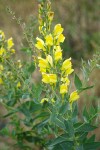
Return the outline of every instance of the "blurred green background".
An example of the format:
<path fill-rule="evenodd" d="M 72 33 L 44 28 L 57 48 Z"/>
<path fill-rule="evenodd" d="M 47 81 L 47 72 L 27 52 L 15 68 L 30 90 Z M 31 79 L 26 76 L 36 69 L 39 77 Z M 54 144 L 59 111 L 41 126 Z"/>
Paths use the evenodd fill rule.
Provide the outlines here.
<path fill-rule="evenodd" d="M 90 59 L 95 52 L 100 46 L 100 0 L 52 0 L 52 9 L 55 13 L 53 25 L 57 23 L 61 23 L 64 29 L 64 34 L 66 38 L 65 42 L 62 46 L 64 50 L 64 57 L 70 57 L 70 55 L 73 59 L 73 62 L 76 67 L 76 71 L 78 68 L 79 75 L 82 79 L 81 71 L 80 73 L 79 68 L 81 65 L 81 58 L 86 59 L 84 60 Z M 23 58 L 28 57 L 20 50 L 24 48 L 24 47 L 28 47 L 28 45 L 23 33 L 22 27 L 25 23 L 25 31 L 26 33 L 30 32 L 28 36 L 30 40 L 35 39 L 35 38 L 38 34 L 38 19 L 37 21 L 38 13 L 38 0 L 0 0 L 0 30 L 3 30 L 5 33 L 7 38 L 12 37 L 13 37 L 15 45 L 15 50 L 16 48 L 18 57 Z M 98 80 L 99 82 L 100 72 L 96 71 L 92 74 L 90 82 L 95 81 L 96 84 L 95 89 L 91 90 L 91 92 L 86 94 L 88 95 L 87 96 L 94 100 L 99 98 L 100 96 L 100 86 Z M 8 143 L 12 143 L 9 139 L 5 139 L 5 142 L 1 137 L 0 139 L 0 150 L 6 150 L 11 149 Z M 21 22 L 22 26 L 18 25 L 18 24 L 13 17 L 8 11 L 9 7 L 14 14 L 15 11 L 15 14 L 18 19 L 21 18 Z M 97 139 L 100 139 L 99 130 L 96 131 L 97 137 Z M 81 99 L 80 105 L 83 105 L 83 100 Z M 1 115 L 3 111 L 2 108 L 0 113 Z"/>

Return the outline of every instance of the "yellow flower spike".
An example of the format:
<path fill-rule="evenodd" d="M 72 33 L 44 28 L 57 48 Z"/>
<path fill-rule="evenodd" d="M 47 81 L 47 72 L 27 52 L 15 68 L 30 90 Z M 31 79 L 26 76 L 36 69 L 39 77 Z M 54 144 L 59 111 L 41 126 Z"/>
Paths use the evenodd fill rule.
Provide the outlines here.
<path fill-rule="evenodd" d="M 48 55 L 46 59 L 49 63 L 52 67 L 53 65 L 53 61 L 52 56 Z"/>
<path fill-rule="evenodd" d="M 63 34 L 61 34 L 57 37 L 58 39 L 57 40 L 57 44 L 62 43 L 64 42 L 65 38 Z"/>
<path fill-rule="evenodd" d="M 48 98 L 43 98 L 40 103 L 43 104 L 44 102 L 48 102 Z"/>
<path fill-rule="evenodd" d="M 21 86 L 21 85 L 20 81 L 19 81 L 16 86 L 18 88 L 22 87 Z"/>
<path fill-rule="evenodd" d="M 0 56 L 4 55 L 6 52 L 6 51 L 2 46 L 0 49 Z"/>
<path fill-rule="evenodd" d="M 11 37 L 10 40 L 9 38 L 7 42 L 8 48 L 9 49 L 14 45 L 13 40 Z"/>
<path fill-rule="evenodd" d="M 63 27 L 62 29 L 61 24 L 57 24 L 54 28 L 54 35 L 56 36 L 60 35 L 63 31 Z"/>
<path fill-rule="evenodd" d="M 71 58 L 68 58 L 70 59 L 66 59 L 63 63 L 62 66 L 62 70 L 66 71 L 65 70 L 72 67 Z"/>
<path fill-rule="evenodd" d="M 51 34 L 50 34 L 48 35 L 47 35 L 45 39 L 46 39 L 46 45 L 51 46 L 53 45 L 53 38 Z"/>
<path fill-rule="evenodd" d="M 54 57 L 55 61 L 63 60 L 62 59 L 62 50 L 59 49 L 54 52 Z"/>
<path fill-rule="evenodd" d="M 0 85 L 4 84 L 3 83 L 3 81 L 1 77 L 0 79 Z"/>
<path fill-rule="evenodd" d="M 62 95 L 68 92 L 68 89 L 67 84 L 61 84 L 60 87 L 60 94 L 62 94 Z"/>
<path fill-rule="evenodd" d="M 37 37 L 37 39 L 36 37 L 37 43 L 35 45 L 36 48 L 40 50 L 44 50 L 45 51 L 44 45 L 44 41 L 41 39 Z"/>
<path fill-rule="evenodd" d="M 79 95 L 77 91 L 75 91 L 70 94 L 69 102 L 72 103 L 77 100 L 79 99 Z"/>

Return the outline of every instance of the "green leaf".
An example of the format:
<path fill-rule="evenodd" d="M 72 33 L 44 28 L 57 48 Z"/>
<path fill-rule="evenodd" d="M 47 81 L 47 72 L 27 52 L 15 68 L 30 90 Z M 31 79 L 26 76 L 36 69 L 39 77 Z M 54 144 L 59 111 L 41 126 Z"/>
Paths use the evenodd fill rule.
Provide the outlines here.
<path fill-rule="evenodd" d="M 33 73 L 35 69 L 35 64 L 32 62 L 31 62 L 28 67 L 28 72 Z"/>
<path fill-rule="evenodd" d="M 75 132 L 89 132 L 94 130 L 98 127 L 90 125 L 89 123 L 85 123 L 85 125 L 83 122 L 83 124 L 79 126 L 79 127 L 75 129 Z"/>
<path fill-rule="evenodd" d="M 66 129 L 66 130 L 68 133 L 71 138 L 74 134 L 74 130 L 72 121 L 68 120 L 65 120 L 64 122 Z"/>
<path fill-rule="evenodd" d="M 4 118 L 8 117 L 19 111 L 18 108 L 17 110 L 13 110 L 11 111 L 7 114 L 2 117 Z"/>
<path fill-rule="evenodd" d="M 82 85 L 82 83 L 78 76 L 75 74 L 74 83 L 76 87 L 78 90 L 81 89 Z"/>
<path fill-rule="evenodd" d="M 84 87 L 83 86 L 80 90 L 81 93 L 81 91 L 90 89 L 94 87 L 94 85 L 91 85 L 93 86 Z"/>
<path fill-rule="evenodd" d="M 83 146 L 85 150 L 98 150 L 96 149 L 100 148 L 100 142 L 93 142 L 89 143 L 85 143 Z"/>
<path fill-rule="evenodd" d="M 64 124 L 64 122 L 63 122 L 57 118 L 55 118 L 55 125 L 56 125 L 60 128 L 64 130 L 66 133 L 66 128 Z"/>
<path fill-rule="evenodd" d="M 95 141 L 95 137 L 96 135 L 95 134 L 93 135 L 89 138 L 88 138 L 86 142 L 88 143 L 93 142 Z"/>
<path fill-rule="evenodd" d="M 84 121 L 88 123 L 89 122 L 89 118 L 90 118 L 86 108 L 86 107 L 85 105 L 83 112 L 83 117 Z"/>

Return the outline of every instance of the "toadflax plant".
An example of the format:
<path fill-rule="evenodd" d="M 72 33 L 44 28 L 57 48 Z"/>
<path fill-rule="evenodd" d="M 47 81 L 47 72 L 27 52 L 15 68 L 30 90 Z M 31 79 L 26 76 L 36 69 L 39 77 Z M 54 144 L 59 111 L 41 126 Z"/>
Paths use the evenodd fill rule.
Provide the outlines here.
<path fill-rule="evenodd" d="M 17 141 L 15 145 L 22 149 L 29 150 L 35 149 L 35 145 L 41 150 L 79 150 L 96 150 L 100 147 L 100 143 L 95 141 L 95 134 L 90 134 L 92 136 L 88 136 L 91 131 L 95 130 L 97 127 L 93 125 L 95 117 L 98 115 L 98 110 L 91 105 L 89 110 L 87 111 L 86 106 L 83 110 L 81 118 L 78 114 L 79 107 L 77 105 L 77 101 L 80 97 L 80 92 L 87 89 L 91 88 L 92 86 L 88 87 L 84 87 L 84 86 L 79 78 L 75 73 L 74 82 L 76 89 L 72 91 L 71 80 L 70 75 L 75 72 L 72 66 L 72 62 L 70 58 L 64 60 L 62 56 L 62 51 L 61 44 L 64 42 L 65 38 L 63 34 L 63 30 L 61 24 L 57 24 L 53 27 L 51 26 L 54 14 L 51 10 L 51 3 L 49 1 L 39 4 L 39 27 L 40 37 L 36 38 L 35 46 L 36 50 L 36 55 L 34 55 L 34 63 L 36 68 L 38 67 L 41 74 L 41 81 L 38 85 L 34 85 L 31 81 L 34 68 L 33 62 L 22 64 L 18 59 L 17 63 L 12 60 L 12 53 L 16 53 L 12 48 L 13 44 L 12 39 L 5 41 L 4 32 L 0 31 L 0 69 L 0 81 L 1 89 L 0 97 L 2 100 L 2 105 L 7 109 L 8 113 L 2 117 L 9 117 L 10 119 L 7 124 L 6 127 L 1 130 L 1 135 L 5 135 L 11 137 Z M 8 73 L 9 78 L 3 74 L 3 70 L 7 75 Z M 24 114 L 22 118 L 20 114 Z M 2 91 L 6 91 L 6 93 Z"/>

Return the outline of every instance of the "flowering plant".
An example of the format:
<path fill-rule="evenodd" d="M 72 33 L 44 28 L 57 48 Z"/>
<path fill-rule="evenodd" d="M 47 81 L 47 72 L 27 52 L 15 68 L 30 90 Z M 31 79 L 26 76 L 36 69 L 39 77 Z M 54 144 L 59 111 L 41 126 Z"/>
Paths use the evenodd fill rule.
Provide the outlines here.
<path fill-rule="evenodd" d="M 71 75 L 74 71 L 72 64 L 71 58 L 66 59 L 64 60 L 62 56 L 62 51 L 61 44 L 64 42 L 65 38 L 63 34 L 63 30 L 61 24 L 56 24 L 53 29 L 51 25 L 53 18 L 54 14 L 51 10 L 51 4 L 48 0 L 48 3 L 44 2 L 39 5 L 39 27 L 40 37 L 37 37 L 35 45 L 36 51 L 36 55 L 34 55 L 34 62 L 26 63 L 22 63 L 19 59 L 16 63 L 11 56 L 16 52 L 12 47 L 14 45 L 11 38 L 6 41 L 4 33 L 0 31 L 0 88 L 1 93 L 0 96 L 2 103 L 9 113 L 2 117 L 10 117 L 10 120 L 6 126 L 6 127 L 1 130 L 1 134 L 10 136 L 17 141 L 16 145 L 23 149 L 33 149 L 33 145 L 28 144 L 31 142 L 36 145 L 42 149 L 57 150 L 55 149 L 64 150 L 66 149 L 71 150 L 95 150 L 100 147 L 100 143 L 95 141 L 95 136 L 88 137 L 88 133 L 92 131 L 98 127 L 92 125 L 93 122 L 98 113 L 96 109 L 92 105 L 90 109 L 91 115 L 85 107 L 81 118 L 78 114 L 78 108 L 77 101 L 80 97 L 80 93 L 84 90 L 91 88 L 92 86 L 85 88 L 78 76 L 75 73 L 74 81 L 76 89 L 72 91 L 71 80 Z M 42 80 L 40 84 L 36 85 L 31 82 L 32 74 L 34 70 L 34 65 L 37 69 L 39 66 L 39 72 L 40 70 Z M 23 118 L 18 114 L 23 114 L 24 116 Z M 10 126 L 13 129 L 9 130 Z M 28 143 L 24 142 L 28 140 Z"/>

